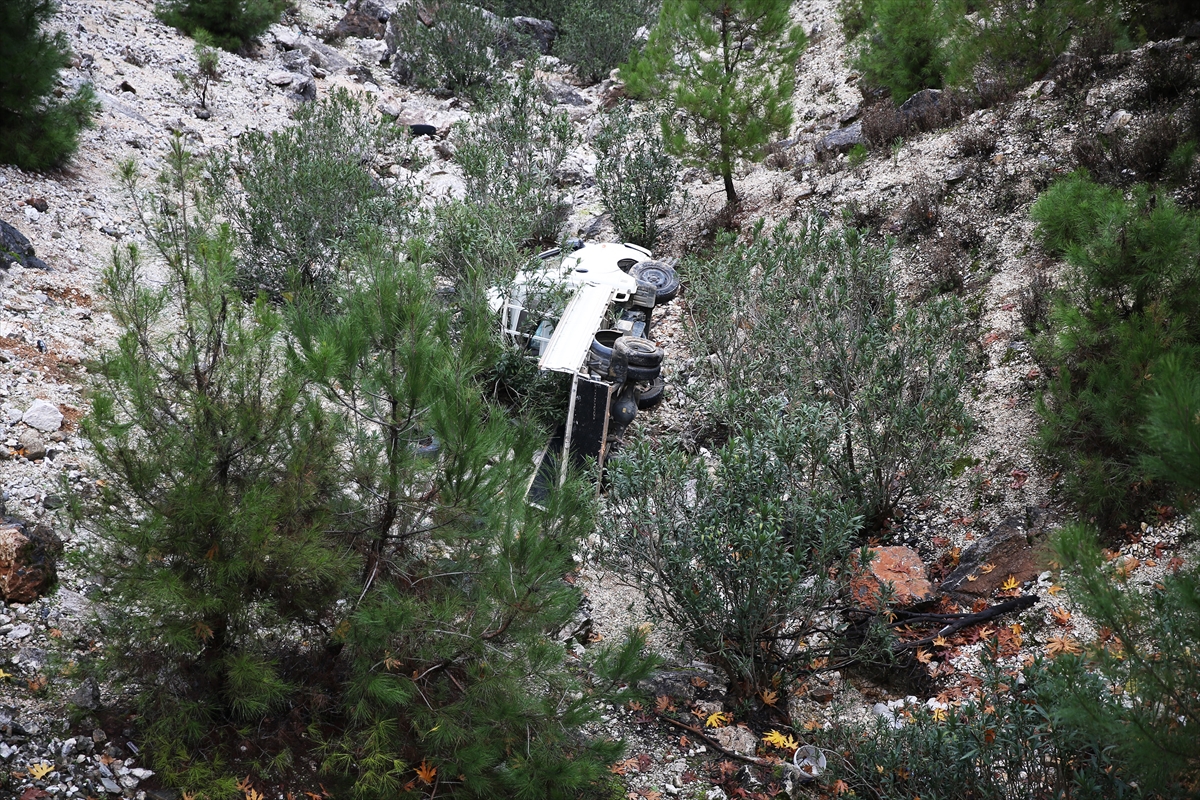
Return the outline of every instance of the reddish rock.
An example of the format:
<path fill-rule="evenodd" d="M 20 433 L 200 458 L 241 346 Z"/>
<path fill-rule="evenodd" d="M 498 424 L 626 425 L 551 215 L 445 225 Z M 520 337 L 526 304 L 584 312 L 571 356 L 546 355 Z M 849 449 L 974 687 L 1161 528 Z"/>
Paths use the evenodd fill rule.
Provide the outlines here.
<path fill-rule="evenodd" d="M 934 590 L 929 580 L 925 565 L 916 551 L 908 547 L 893 546 L 869 548 L 872 556 L 866 571 L 860 569 L 850 583 L 851 594 L 857 602 L 867 607 L 877 609 L 879 605 L 880 589 L 883 584 L 891 584 L 893 603 L 898 606 L 908 606 L 934 599 Z"/>
<path fill-rule="evenodd" d="M 1003 521 L 986 536 L 972 544 L 961 556 L 957 567 L 939 587 L 942 592 L 978 598 L 991 596 L 1011 577 L 1021 584 L 1035 578 L 1046 568 L 1049 557 L 1042 533 L 1044 521 L 1040 519 L 1027 526 L 1024 520 L 1014 517 Z"/>
<path fill-rule="evenodd" d="M 45 593 L 55 583 L 57 560 L 63 549 L 61 540 L 48 526 L 40 525 L 30 529 L 20 520 L 5 517 L 0 523 L 0 597 L 9 602 L 29 603 Z"/>

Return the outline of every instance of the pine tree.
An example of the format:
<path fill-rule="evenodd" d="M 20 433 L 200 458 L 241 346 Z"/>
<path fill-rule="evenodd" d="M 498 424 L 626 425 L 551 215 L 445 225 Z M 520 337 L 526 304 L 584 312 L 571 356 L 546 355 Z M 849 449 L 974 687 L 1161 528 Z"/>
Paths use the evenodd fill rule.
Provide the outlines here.
<path fill-rule="evenodd" d="M 99 621 L 111 646 L 108 664 L 141 686 L 139 702 L 155 767 L 169 779 L 200 789 L 221 778 L 178 757 L 209 737 L 218 741 L 240 724 L 259 721 L 287 704 L 296 686 L 282 664 L 297 655 L 294 626 L 319 624 L 354 572 L 352 557 L 326 535 L 337 487 L 330 467 L 336 431 L 299 376 L 281 368 L 282 318 L 264 300 L 246 305 L 234 285 L 233 238 L 227 225 L 212 224 L 197 186 L 196 167 L 177 139 L 157 191 L 141 193 L 132 163 L 122 171 L 166 274 L 166 282 L 149 281 L 137 247 L 115 252 L 103 284 L 111 310 L 123 332 L 114 351 L 107 354 L 84 432 L 92 444 L 103 483 L 97 500 L 75 510 L 100 541 L 86 558 L 106 578 L 112 612 Z"/>
<path fill-rule="evenodd" d="M 594 681 L 580 678 L 567 659 L 561 635 L 578 607 L 579 592 L 562 578 L 574 570 L 572 554 L 594 520 L 590 491 L 573 482 L 538 509 L 525 502 L 539 432 L 484 400 L 477 378 L 493 356 L 491 315 L 481 308 L 449 309 L 438 298 L 420 246 L 401 257 L 378 247 L 365 255 L 331 316 L 316 308 L 294 310 L 294 372 L 309 375 L 339 413 L 348 436 L 338 466 L 346 492 L 336 531 L 362 558 L 361 590 L 354 610 L 345 621 L 347 684 L 340 735 L 328 743 L 328 769 L 350 776 L 356 798 L 391 798 L 403 794 L 406 783 L 440 773 L 439 791 L 465 797 L 576 798 L 605 785 L 619 743 L 581 736 L 580 726 L 597 718 L 599 699 L 619 696 L 618 686 L 645 674 L 653 662 L 637 656 L 644 639 L 637 636 L 597 659 Z"/>
<path fill-rule="evenodd" d="M 60 69 L 68 65 L 70 57 L 65 35 L 61 32 L 50 35 L 40 30 L 58 11 L 54 0 L 0 0 L 0 63 L 5 65 L 0 71 L 0 163 L 11 163 L 28 170 L 41 170 L 61 165 L 76 151 L 80 129 L 89 125 L 97 106 L 90 84 L 85 84 L 67 99 L 55 99 L 52 94 L 58 83 Z"/>
<path fill-rule="evenodd" d="M 658 22 L 641 57 L 621 73 L 633 95 L 665 95 L 683 114 L 663 116 L 664 135 L 673 152 L 712 170 L 722 177 L 728 203 L 735 204 L 738 199 L 732 176 L 737 159 L 760 159 L 771 136 L 787 133 L 792 121 L 791 99 L 794 88 L 794 67 L 805 44 L 804 32 L 791 21 L 789 0 L 664 0 Z"/>
<path fill-rule="evenodd" d="M 1069 691 L 1058 700 L 1058 718 L 1093 733 L 1100 741 L 1111 742 L 1138 769 L 1142 785 L 1165 796 L 1193 797 L 1200 784 L 1200 674 L 1200 569 L 1194 561 L 1173 561 L 1171 570 L 1151 585 L 1137 586 L 1131 578 L 1135 565 L 1126 558 L 1110 559 L 1094 530 L 1085 525 L 1072 525 L 1060 532 L 1054 544 L 1074 599 L 1108 637 L 1091 650 L 1086 662 L 1067 665 Z M 1200 373 L 1194 361 L 1176 352 L 1163 358 L 1155 368 L 1155 389 L 1148 400 L 1144 432 L 1148 452 L 1142 462 L 1148 474 L 1179 485 L 1191 493 L 1200 492 Z M 1079 678 L 1084 668 L 1099 674 L 1113 691 L 1088 691 L 1089 681 Z"/>
<path fill-rule="evenodd" d="M 383 228 L 365 230 L 346 260 L 354 279 L 338 283 L 334 299 L 310 289 L 279 310 L 263 296 L 248 304 L 237 284 L 238 239 L 231 224 L 218 222 L 220 160 L 203 174 L 177 141 L 156 192 L 139 192 L 132 165 L 123 174 L 168 278 L 157 287 L 145 278 L 137 249 L 118 252 L 106 276 L 107 299 L 124 334 L 103 363 L 103 378 L 85 426 L 104 479 L 95 502 L 74 504 L 78 517 L 99 535 L 87 563 L 102 574 L 115 608 L 99 623 L 112 646 L 103 663 L 137 685 L 143 743 L 164 780 L 191 792 L 230 797 L 237 775 L 250 768 L 240 746 L 251 727 L 262 753 L 251 769 L 264 780 L 292 758 L 277 742 L 307 740 L 322 750 L 326 781 L 348 797 L 393 798 L 436 783 L 438 796 L 575 798 L 606 790 L 621 744 L 582 731 L 655 664 L 640 655 L 644 634 L 583 660 L 568 651 L 581 593 L 568 580 L 580 540 L 594 525 L 594 493 L 573 481 L 538 508 L 525 502 L 542 431 L 486 398 L 482 377 L 498 356 L 493 317 L 482 298 L 446 305 L 425 262 L 427 246 L 415 239 L 398 252 Z"/>
<path fill-rule="evenodd" d="M 232 51 L 244 48 L 272 24 L 277 22 L 286 4 L 285 0 L 163 0 L 156 7 L 156 14 L 163 22 L 207 43 L 211 42 L 224 49 Z"/>

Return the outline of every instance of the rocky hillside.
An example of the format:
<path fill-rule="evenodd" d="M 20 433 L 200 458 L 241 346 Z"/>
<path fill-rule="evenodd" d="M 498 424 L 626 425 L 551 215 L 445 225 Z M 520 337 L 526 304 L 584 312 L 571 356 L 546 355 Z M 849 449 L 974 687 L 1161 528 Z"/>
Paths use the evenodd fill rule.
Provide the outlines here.
<path fill-rule="evenodd" d="M 73 680 L 72 659 L 99 647 L 86 623 L 102 593 L 87 565 L 68 556 L 90 533 L 67 523 L 63 507 L 67 493 L 96 481 L 78 423 L 88 406 L 88 363 L 113 344 L 117 326 L 96 292 L 114 249 L 145 243 L 141 224 L 117 180 L 118 165 L 132 159 L 148 174 L 162 167 L 173 136 L 198 153 L 228 146 L 246 132 L 284 127 L 296 106 L 344 86 L 402 124 L 434 126 L 436 134 L 415 140 L 425 164 L 416 176 L 427 204 L 463 193 L 463 181 L 445 134 L 473 112 L 469 100 L 420 92 L 394 80 L 384 5 L 363 1 L 353 8 L 306 0 L 267 33 L 249 56 L 220 53 L 220 77 L 202 111 L 173 74 L 196 69 L 192 41 L 156 20 L 150 0 L 64 0 L 57 21 L 76 57 L 63 77 L 69 86 L 92 82 L 103 108 L 68 168 L 41 175 L 0 165 L 0 288 L 0 487 L 3 491 L 0 550 L 29 538 L 48 561 L 62 548 L 56 591 L 40 594 L 44 573 L 0 574 L 9 601 L 0 613 L 0 763 L 13 777 L 0 792 L 11 797 L 177 797 L 142 766 L 122 687 Z M 999 621 L 1029 630 L 1009 658 L 1042 652 L 1061 631 L 1070 608 L 1041 549 L 1044 533 L 1071 514 L 1055 500 L 1056 471 L 1037 459 L 1029 442 L 1038 422 L 1033 403 L 1045 380 L 1031 354 L 1021 291 L 1062 269 L 1035 244 L 1029 209 L 1039 192 L 1079 166 L 1074 144 L 1098 132 L 1139 127 L 1137 66 L 1153 48 L 1199 49 L 1184 37 L 1105 57 L 1093 76 L 1069 86 L 1052 77 L 1037 81 L 1004 103 L 948 117 L 928 131 L 911 131 L 895 146 L 873 147 L 862 134 L 881 122 L 869 117 L 831 0 L 799 0 L 792 12 L 811 38 L 798 70 L 793 136 L 773 146 L 766 163 L 743 165 L 736 177 L 743 200 L 732 227 L 819 216 L 897 238 L 891 261 L 906 299 L 915 301 L 951 286 L 972 313 L 977 361 L 968 408 L 980 425 L 956 477 L 944 494 L 901 510 L 892 534 L 895 549 L 882 564 L 902 590 L 927 595 L 941 579 L 973 599 L 989 599 L 1009 581 L 1039 602 Z M 603 732 L 628 737 L 630 759 L 618 766 L 629 791 L 645 796 L 725 797 L 710 777 L 714 742 L 655 723 L 639 709 L 612 709 Z M 557 58 L 545 57 L 537 64 L 550 96 L 568 116 L 581 140 L 560 175 L 572 203 L 569 233 L 602 241 L 613 236 L 594 182 L 595 155 L 589 146 L 600 112 L 620 91 L 614 80 L 580 87 Z M 907 703 L 924 703 L 901 687 L 846 681 L 838 674 L 793 699 L 790 715 L 797 726 L 896 713 Z M 683 257 L 707 238 L 725 201 L 720 180 L 694 168 L 683 173 L 660 255 Z M 686 289 L 660 328 L 671 395 L 644 427 L 648 436 L 687 427 L 689 363 L 682 354 L 681 319 L 688 312 Z M 652 639 L 679 668 L 649 689 L 712 714 L 722 710 L 715 674 L 679 650 L 674 635 L 659 629 Z M 641 623 L 637 593 L 609 574 L 585 570 L 595 638 L 616 637 L 629 623 Z M 1158 581 L 1180 540 L 1182 523 L 1165 521 L 1123 545 L 1119 555 L 1137 563 L 1136 584 Z M 977 673 L 983 645 L 977 637 L 940 659 L 944 675 Z M 727 751 L 753 757 L 757 739 L 736 725 L 718 726 L 712 737 Z M 947 104 L 934 93 L 913 99 L 913 106 Z M 380 176 L 399 174 L 400 165 L 379 163 Z M 1089 638 L 1088 622 L 1076 620 L 1075 636 Z M 338 24 L 345 35 L 325 43 Z"/>

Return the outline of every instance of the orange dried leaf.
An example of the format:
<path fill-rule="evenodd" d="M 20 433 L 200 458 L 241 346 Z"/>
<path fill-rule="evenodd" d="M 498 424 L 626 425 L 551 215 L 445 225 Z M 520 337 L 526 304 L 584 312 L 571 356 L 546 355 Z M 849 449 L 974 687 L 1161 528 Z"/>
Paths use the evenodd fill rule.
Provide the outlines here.
<path fill-rule="evenodd" d="M 1082 651 L 1082 646 L 1075 640 L 1065 634 L 1053 637 L 1047 641 L 1046 651 L 1049 656 L 1056 657 L 1064 653 L 1074 655 L 1079 655 Z"/>
<path fill-rule="evenodd" d="M 428 785 L 432 783 L 437 774 L 437 768 L 431 765 L 423 758 L 422 762 L 416 768 L 417 777 L 423 782 Z"/>
<path fill-rule="evenodd" d="M 771 690 L 762 690 L 760 693 L 760 697 L 765 705 L 772 707 L 776 706 L 779 698 L 778 692 Z"/>

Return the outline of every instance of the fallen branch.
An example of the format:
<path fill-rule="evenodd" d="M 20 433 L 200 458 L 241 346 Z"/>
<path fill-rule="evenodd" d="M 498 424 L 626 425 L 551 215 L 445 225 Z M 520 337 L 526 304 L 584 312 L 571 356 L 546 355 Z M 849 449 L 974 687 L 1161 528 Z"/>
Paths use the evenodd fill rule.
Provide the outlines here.
<path fill-rule="evenodd" d="M 768 767 L 772 765 L 755 757 L 743 755 L 727 749 L 718 742 L 699 729 L 655 711 L 656 716 L 660 719 L 675 727 L 693 734 L 715 750 L 731 758 L 761 767 Z"/>
<path fill-rule="evenodd" d="M 916 641 L 899 643 L 894 649 L 898 651 L 915 648 L 931 644 L 936 638 L 950 635 L 966 627 L 988 621 L 1006 613 L 1028 609 L 1040 601 L 1038 595 L 1024 595 L 992 606 L 979 612 L 960 614 L 910 614 L 899 618 L 905 612 L 895 612 L 898 618 L 890 622 L 888 627 L 933 622 L 950 622 L 935 634 Z"/>

